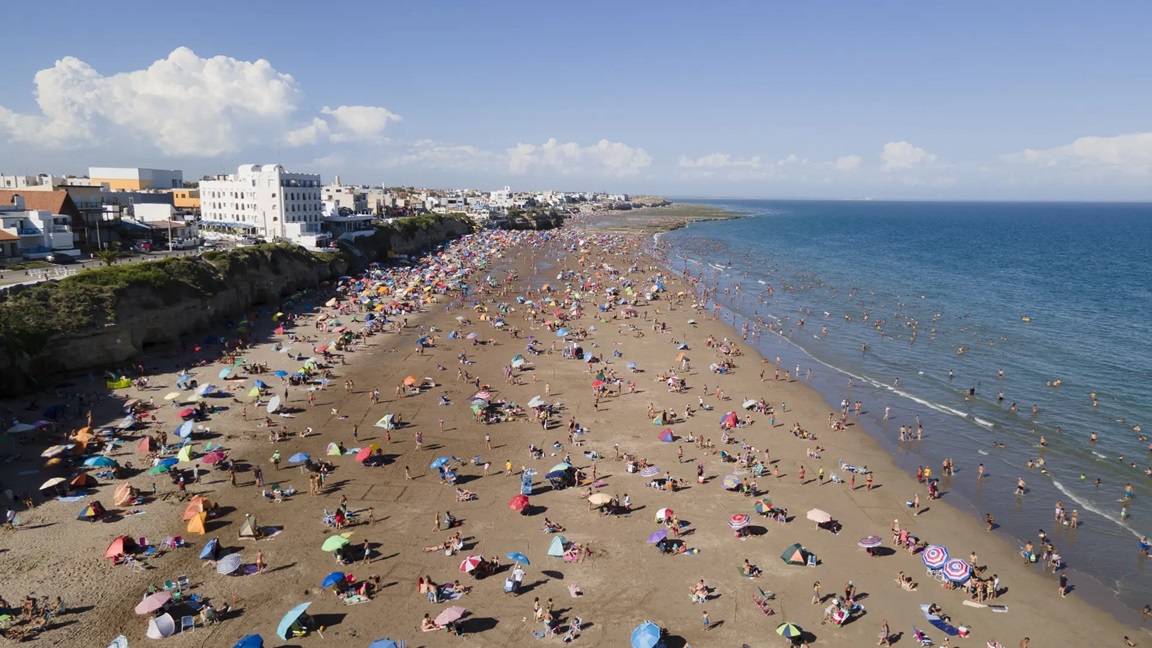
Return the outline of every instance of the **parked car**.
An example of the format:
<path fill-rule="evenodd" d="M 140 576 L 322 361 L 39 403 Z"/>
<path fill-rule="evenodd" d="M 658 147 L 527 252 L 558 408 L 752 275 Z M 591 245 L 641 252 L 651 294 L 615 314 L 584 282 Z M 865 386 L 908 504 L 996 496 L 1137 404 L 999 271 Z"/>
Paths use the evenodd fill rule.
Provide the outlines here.
<path fill-rule="evenodd" d="M 60 265 L 77 264 L 77 259 L 71 255 L 65 254 L 58 254 L 56 255 L 49 255 L 44 259 L 49 263 Z"/>
<path fill-rule="evenodd" d="M 153 251 L 153 247 L 151 243 L 147 242 L 137 242 L 132 245 L 131 249 L 135 252 L 143 254 L 148 254 Z"/>

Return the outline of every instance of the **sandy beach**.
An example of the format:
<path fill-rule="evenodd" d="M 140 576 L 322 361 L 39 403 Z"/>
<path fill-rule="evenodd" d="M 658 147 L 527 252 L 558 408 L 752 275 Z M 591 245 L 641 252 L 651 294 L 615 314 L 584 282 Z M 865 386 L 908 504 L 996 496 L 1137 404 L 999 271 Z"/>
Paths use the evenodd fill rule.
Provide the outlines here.
<path fill-rule="evenodd" d="M 181 598 L 197 595 L 223 612 L 221 620 L 160 640 L 168 646 L 229 646 L 255 632 L 270 646 L 363 645 L 382 637 L 439 647 L 459 640 L 444 630 L 421 632 L 421 620 L 457 605 L 467 609 L 458 629 L 477 645 L 531 645 L 547 625 L 535 619 L 534 598 L 555 617 L 557 633 L 539 641 L 558 644 L 577 618 L 576 644 L 627 647 L 633 628 L 648 620 L 667 631 L 667 646 L 784 646 L 776 627 L 796 623 L 810 646 L 874 646 L 886 621 L 893 644 L 915 646 L 914 627 L 941 645 L 947 636 L 923 615 L 920 605 L 936 604 L 969 638 L 949 637 L 950 644 L 1058 646 L 1149 644 L 1152 638 L 1078 598 L 1075 586 L 1062 598 L 1057 574 L 1024 563 L 1016 548 L 948 504 L 949 476 L 938 482 L 944 497 L 930 501 L 926 486 L 894 467 L 890 456 L 848 418 L 845 430 L 831 430 L 829 405 L 786 368 L 754 353 L 735 330 L 714 319 L 689 282 L 663 268 L 644 233 L 610 234 L 569 228 L 554 233 L 480 234 L 452 247 L 481 252 L 491 265 L 467 270 L 478 256 L 460 257 L 469 294 L 446 286 L 394 297 L 421 308 L 389 319 L 382 331 L 318 361 L 332 373 L 326 385 L 286 386 L 273 371 L 296 372 L 316 346 L 337 336 L 319 321 L 324 315 L 358 331 L 363 311 L 336 312 L 360 292 L 333 287 L 299 298 L 291 310 L 272 303 L 251 315 L 253 347 L 242 350 L 234 379 L 220 379 L 222 345 L 166 349 L 141 360 L 149 385 L 108 391 L 101 376 L 71 378 L 52 392 L 2 403 L 11 419 L 32 423 L 45 409 L 83 394 L 99 402 L 75 406 L 54 427 L 10 438 L 18 459 L 3 466 L 3 489 L 33 494 L 33 509 L 13 501 L 19 525 L 0 532 L 0 591 L 18 620 L 24 596 L 62 598 L 65 606 L 30 643 L 63 646 L 103 646 L 122 633 L 132 645 L 145 645 L 149 615 L 133 612 L 149 590 L 188 576 Z M 102 478 L 78 500 L 62 501 L 37 488 L 49 478 L 76 476 L 66 464 L 46 468 L 41 452 L 83 426 L 90 406 L 94 428 L 116 427 L 130 398 L 152 406 L 108 457 L 134 466 L 124 480 Z M 140 439 L 165 432 L 172 443 L 181 408 L 164 397 L 177 390 L 177 370 L 207 359 L 190 373 L 226 394 L 203 399 L 221 409 L 194 423 L 190 446 L 201 459 L 209 441 L 235 461 L 235 486 L 221 467 L 180 460 L 187 493 L 182 495 L 168 474 L 150 475 Z M 927 575 L 922 555 L 894 546 L 892 527 L 976 564 L 979 578 L 999 577 L 997 597 L 970 607 L 971 596 Z M 588 484 L 556 491 L 544 475 L 567 458 L 600 493 L 631 505 L 607 514 L 587 502 Z M 188 545 L 116 565 L 104 553 L 119 535 L 158 546 L 167 536 L 181 536 Z M 488 424 L 478 421 L 469 401 L 480 391 L 524 409 L 527 415 Z M 648 541 L 662 508 L 673 508 L 685 553 L 666 554 Z M 283 614 L 304 602 L 320 631 L 286 640 L 275 635 Z M 334 571 L 344 572 L 353 586 L 378 581 L 367 601 L 347 603 L 321 584 Z M 239 552 L 247 575 L 223 575 L 198 556 L 213 537 L 224 555 Z M 220 506 L 203 534 L 189 533 L 182 516 L 196 494 Z M 298 452 L 333 464 L 319 494 L 310 494 L 309 473 L 288 460 Z M 822 621 L 833 596 L 841 598 L 850 582 L 858 609 L 843 625 Z M 421 577 L 466 588 L 458 597 L 435 603 L 417 589 Z M 255 378 L 265 381 L 283 409 L 275 415 L 247 400 Z M 499 557 L 498 573 L 479 579 L 460 569 L 468 556 Z M 514 551 L 529 558 L 519 593 L 504 593 Z M 511 509 L 526 468 L 535 471 L 527 515 Z M 584 547 L 577 560 L 548 555 L 559 535 Z M 785 564 L 780 555 L 796 542 L 814 557 L 815 566 Z M 527 404 L 535 396 L 559 407 L 544 429 Z M 125 480 L 142 494 L 140 504 L 114 505 L 113 493 Z M 347 533 L 349 564 L 341 564 L 322 545 Z M 756 484 L 760 494 L 749 496 L 723 487 L 728 474 Z M 99 499 L 110 512 L 94 523 L 76 517 L 90 501 Z M 342 529 L 324 523 L 344 499 L 352 516 Z M 836 534 L 808 519 L 810 509 L 826 511 L 838 523 Z M 649 476 L 628 472 L 625 453 L 658 468 Z M 788 513 L 778 522 L 754 510 L 762 498 Z M 240 539 L 246 516 L 254 516 L 265 538 Z M 456 488 L 429 466 L 442 456 L 454 470 Z M 460 531 L 462 550 L 426 552 Z M 722 443 L 721 417 L 730 411 L 741 421 Z M 649 488 L 650 481 L 671 476 L 681 484 L 676 491 Z M 380 453 L 365 466 L 351 451 L 376 445 Z M 571 343 L 595 357 L 591 363 L 561 353 Z M 283 440 L 272 442 L 264 417 L 287 429 Z M 867 535 L 882 540 L 873 557 L 857 544 Z M 403 388 L 407 377 L 436 384 L 417 393 Z M 194 614 L 183 601 L 169 610 L 175 622 Z M 403 423 L 391 431 L 374 425 L 388 413 Z M 731 527 L 736 514 L 750 516 L 742 538 Z M 707 600 L 694 603 L 689 590 L 704 580 Z M 763 473 L 725 457 L 758 458 Z M 277 333 L 276 312 L 290 313 L 295 320 Z M 901 571 L 919 586 L 912 592 L 896 583 Z M 767 403 L 772 413 L 746 410 L 747 400 Z M 236 340 L 235 325 L 222 324 L 215 334 Z M 665 410 L 677 416 L 657 425 L 649 414 Z M 568 429 L 573 420 L 585 430 L 574 445 Z M 675 375 L 685 388 L 671 390 L 665 377 Z M 733 365 L 721 375 L 709 366 L 727 361 Z M 460 523 L 451 529 L 443 523 L 447 511 Z M 664 286 L 647 301 L 643 287 Z M 252 365 L 267 365 L 269 373 L 249 374 Z M 762 573 L 746 578 L 745 560 Z M 330 442 L 350 452 L 329 456 Z M 525 350 L 534 335 L 540 355 Z M 460 502 L 457 487 L 476 496 Z M 564 531 L 546 532 L 546 518 Z M 511 369 L 517 354 L 528 364 Z"/>

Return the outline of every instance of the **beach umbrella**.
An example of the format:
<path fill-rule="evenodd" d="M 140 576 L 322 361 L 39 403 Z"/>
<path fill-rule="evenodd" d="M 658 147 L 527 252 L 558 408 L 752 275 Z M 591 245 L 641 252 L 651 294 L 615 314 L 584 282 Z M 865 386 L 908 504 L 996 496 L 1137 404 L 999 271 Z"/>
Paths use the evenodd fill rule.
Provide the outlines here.
<path fill-rule="evenodd" d="M 787 639 L 800 638 L 803 632 L 801 628 L 794 624 L 786 622 L 777 627 L 776 632 L 779 635 Z"/>
<path fill-rule="evenodd" d="M 277 377 L 286 377 L 289 375 L 287 371 L 283 370 L 278 370 L 273 372 L 273 375 Z"/>
<path fill-rule="evenodd" d="M 547 480 L 560 479 L 564 477 L 565 473 L 561 471 L 554 471 L 546 474 L 545 477 Z"/>
<path fill-rule="evenodd" d="M 216 386 L 209 384 L 198 387 L 196 393 L 198 395 L 203 396 L 211 394 L 216 391 Z"/>
<path fill-rule="evenodd" d="M 156 475 L 170 471 L 170 465 L 162 464 L 158 464 L 150 469 L 148 472 L 151 475 Z"/>
<path fill-rule="evenodd" d="M 149 620 L 146 632 L 146 637 L 153 639 L 161 639 L 166 638 L 172 635 L 176 632 L 176 624 L 170 613 L 164 614 Z"/>
<path fill-rule="evenodd" d="M 277 628 L 277 636 L 283 639 L 287 639 L 291 638 L 291 628 L 305 613 L 306 609 L 311 605 L 311 602 L 306 602 L 296 606 L 289 611 L 280 621 Z"/>
<path fill-rule="evenodd" d="M 655 544 L 667 537 L 668 533 L 667 529 L 660 529 L 653 532 L 647 539 L 647 544 Z"/>
<path fill-rule="evenodd" d="M 216 570 L 219 574 L 226 575 L 233 573 L 240 568 L 243 560 L 241 554 L 237 553 L 232 553 L 221 558 L 217 565 Z"/>
<path fill-rule="evenodd" d="M 135 498 L 135 491 L 131 484 L 127 482 L 123 482 L 115 489 L 114 493 L 113 500 L 116 505 L 125 505 Z"/>
<path fill-rule="evenodd" d="M 268 413 L 275 413 L 279 409 L 281 401 L 279 396 L 273 396 L 269 401 L 266 408 Z"/>
<path fill-rule="evenodd" d="M 452 606 L 441 612 L 435 619 L 435 623 L 442 626 L 456 621 L 463 617 L 468 612 L 465 608 L 458 606 Z"/>
<path fill-rule="evenodd" d="M 527 362 L 522 356 L 518 356 L 517 358 L 513 360 L 511 364 L 513 368 L 517 368 L 518 369 L 524 366 Z"/>
<path fill-rule="evenodd" d="M 218 450 L 216 451 L 210 452 L 201 457 L 200 462 L 204 464 L 211 465 L 218 463 L 226 458 L 226 456 L 224 452 Z"/>
<path fill-rule="evenodd" d="M 61 445 L 55 445 L 48 448 L 41 453 L 41 457 L 50 458 L 55 457 L 75 447 L 75 444 L 63 444 Z"/>
<path fill-rule="evenodd" d="M 81 473 L 73 479 L 70 483 L 72 487 L 76 488 L 93 487 L 97 485 L 97 480 L 87 473 Z"/>
<path fill-rule="evenodd" d="M 828 513 L 819 509 L 813 509 L 808 511 L 806 515 L 807 519 L 817 523 L 818 524 L 827 523 L 832 520 L 832 516 Z"/>
<path fill-rule="evenodd" d="M 451 461 L 451 457 L 439 457 L 432 461 L 430 465 L 430 469 L 437 469 L 442 467 L 446 465 Z"/>
<path fill-rule="evenodd" d="M 218 373 L 218 378 L 223 379 L 227 379 L 231 375 L 233 371 L 233 367 L 227 367 L 223 369 Z"/>
<path fill-rule="evenodd" d="M 178 417 L 185 419 L 190 418 L 195 416 L 196 412 L 194 409 L 189 408 L 185 408 L 178 412 Z"/>
<path fill-rule="evenodd" d="M 673 510 L 669 508 L 661 508 L 656 512 L 655 517 L 655 521 L 659 523 L 664 520 L 670 519 L 674 514 Z"/>
<path fill-rule="evenodd" d="M 878 536 L 870 535 L 860 540 L 857 545 L 863 548 L 873 548 L 881 546 L 882 540 Z"/>
<path fill-rule="evenodd" d="M 23 423 L 17 423 L 8 429 L 7 432 L 9 434 L 20 434 L 32 431 L 35 429 L 35 426 Z"/>
<path fill-rule="evenodd" d="M 240 639 L 232 648 L 264 648 L 264 640 L 259 634 L 250 634 Z"/>
<path fill-rule="evenodd" d="M 568 331 L 566 328 L 562 328 L 556 331 L 556 337 L 561 337 L 561 338 L 567 335 L 568 335 Z"/>
<path fill-rule="evenodd" d="M 459 568 L 461 572 L 470 573 L 480 565 L 483 561 L 483 556 L 471 555 L 463 560 Z"/>
<path fill-rule="evenodd" d="M 739 513 L 731 516 L 728 522 L 728 526 L 733 529 L 736 530 L 742 529 L 746 527 L 750 524 L 750 518 L 747 514 Z"/>
<path fill-rule="evenodd" d="M 114 559 L 136 549 L 136 543 L 131 537 L 125 536 L 119 536 L 111 542 L 104 555 L 105 558 Z"/>
<path fill-rule="evenodd" d="M 549 472 L 561 471 L 565 471 L 573 467 L 568 462 L 561 462 L 552 467 Z"/>
<path fill-rule="evenodd" d="M 350 544 L 349 540 L 341 536 L 331 536 L 325 540 L 321 548 L 323 551 L 332 552 Z"/>
<path fill-rule="evenodd" d="M 528 403 L 528 408 L 537 408 L 545 406 L 546 402 L 538 395 L 532 398 Z"/>
<path fill-rule="evenodd" d="M 725 489 L 730 490 L 734 489 L 738 487 L 740 483 L 740 479 L 736 474 L 730 474 L 725 476 L 722 480 L 722 485 Z"/>
<path fill-rule="evenodd" d="M 189 420 L 182 423 L 175 431 L 175 435 L 180 438 L 189 438 L 194 430 L 194 422 Z"/>
<path fill-rule="evenodd" d="M 84 466 L 93 467 L 113 467 L 117 465 L 117 461 L 104 456 L 98 456 L 94 457 L 91 457 L 85 460 L 83 464 Z"/>
<path fill-rule="evenodd" d="M 646 621 L 635 628 L 631 635 L 631 648 L 655 648 L 660 645 L 661 633 L 661 629 L 652 622 Z"/>
<path fill-rule="evenodd" d="M 594 506 L 602 506 L 612 502 L 612 497 L 605 493 L 595 493 L 588 497 L 588 502 Z"/>
<path fill-rule="evenodd" d="M 268 385 L 263 381 L 257 378 L 254 382 L 254 387 L 260 389 L 267 389 Z"/>
<path fill-rule="evenodd" d="M 334 571 L 325 577 L 321 585 L 322 588 L 329 588 L 347 579 L 344 572 Z"/>
<path fill-rule="evenodd" d="M 793 565 L 802 565 L 806 564 L 806 557 L 807 553 L 798 542 L 786 548 L 781 554 L 781 558 L 786 564 Z"/>
<path fill-rule="evenodd" d="M 531 565 L 530 561 L 527 556 L 522 553 L 517 552 L 513 552 L 506 555 L 507 558 L 516 562 L 526 565 Z"/>
<path fill-rule="evenodd" d="M 219 542 L 217 538 L 213 538 L 206 543 L 199 555 L 199 559 L 208 559 L 212 557 L 219 546 Z"/>
<path fill-rule="evenodd" d="M 757 400 L 750 399 L 743 402 L 742 407 L 744 409 L 752 409 L 757 404 Z"/>
<path fill-rule="evenodd" d="M 399 642 L 386 638 L 378 639 L 369 644 L 368 648 L 405 648 L 405 642 L 401 641 Z"/>
<path fill-rule="evenodd" d="M 418 380 L 415 376 L 407 376 L 402 383 L 406 386 L 412 386 L 416 384 Z"/>
<path fill-rule="evenodd" d="M 173 466 L 178 463 L 178 459 L 173 457 L 169 457 L 161 459 L 157 462 L 157 466 L 162 466 L 168 468 Z"/>
<path fill-rule="evenodd" d="M 306 462 L 310 459 L 310 455 L 306 453 L 300 452 L 292 455 L 289 459 L 289 463 L 302 463 Z"/>
<path fill-rule="evenodd" d="M 524 511 L 529 505 L 529 501 L 528 497 L 522 494 L 514 496 L 510 501 L 509 504 L 510 509 L 516 511 Z"/>
<path fill-rule="evenodd" d="M 660 471 L 658 467 L 654 466 L 650 466 L 642 470 L 640 474 L 645 477 L 649 477 L 658 475 Z"/>
<path fill-rule="evenodd" d="M 355 460 L 360 463 L 364 463 L 379 446 L 376 444 L 371 444 L 370 446 L 360 449 L 355 456 Z"/>
<path fill-rule="evenodd" d="M 144 597 L 142 601 L 135 606 L 134 610 L 136 614 L 140 615 L 151 614 L 160 609 L 171 601 L 172 595 L 170 591 L 166 590 L 160 590 Z"/>
<path fill-rule="evenodd" d="M 943 572 L 946 578 L 953 582 L 962 583 L 968 580 L 971 575 L 971 567 L 966 561 L 959 559 L 951 559 L 943 566 Z"/>
<path fill-rule="evenodd" d="M 164 396 L 164 400 L 169 401 L 179 398 L 181 392 L 170 392 Z"/>
<path fill-rule="evenodd" d="M 596 380 L 591 383 L 592 388 L 597 388 L 602 386 L 606 384 L 606 381 L 602 380 Z"/>
<path fill-rule="evenodd" d="M 754 510 L 758 513 L 762 514 L 766 514 L 773 509 L 773 505 L 771 499 L 763 498 L 754 503 Z"/>
<path fill-rule="evenodd" d="M 941 569 L 947 562 L 949 558 L 948 552 L 944 547 L 937 545 L 930 545 L 923 550 L 921 555 L 922 561 L 927 568 L 933 570 Z"/>
<path fill-rule="evenodd" d="M 39 490 L 44 490 L 58 485 L 67 481 L 64 477 L 56 477 L 46 481 L 40 486 Z"/>

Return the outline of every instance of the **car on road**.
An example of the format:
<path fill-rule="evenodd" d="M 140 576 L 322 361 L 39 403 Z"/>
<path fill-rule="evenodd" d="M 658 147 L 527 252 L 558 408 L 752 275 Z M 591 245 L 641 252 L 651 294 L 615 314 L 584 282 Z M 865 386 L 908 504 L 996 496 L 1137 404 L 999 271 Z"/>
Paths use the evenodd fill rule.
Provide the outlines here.
<path fill-rule="evenodd" d="M 62 265 L 74 264 L 78 262 L 76 258 L 71 255 L 65 254 L 58 254 L 56 255 L 50 255 L 45 258 L 46 261 L 53 264 Z"/>

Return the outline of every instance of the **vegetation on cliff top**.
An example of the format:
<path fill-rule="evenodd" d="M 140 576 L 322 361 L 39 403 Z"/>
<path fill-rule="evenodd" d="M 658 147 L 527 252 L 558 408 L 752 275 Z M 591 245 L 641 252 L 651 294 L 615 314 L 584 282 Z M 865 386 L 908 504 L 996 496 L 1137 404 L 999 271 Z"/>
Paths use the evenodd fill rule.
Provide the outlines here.
<path fill-rule="evenodd" d="M 239 248 L 230 251 L 205 253 L 202 260 L 186 257 L 172 257 L 160 260 L 86 269 L 76 274 L 58 281 L 47 281 L 0 297 L 0 345 L 13 350 L 33 354 L 44 349 L 53 336 L 76 333 L 115 324 L 117 307 L 122 298 L 128 298 L 133 291 L 143 289 L 170 305 L 194 295 L 212 295 L 228 286 L 226 278 L 246 266 L 255 267 L 264 262 L 271 262 L 275 266 L 278 256 L 289 254 L 302 260 L 326 265 L 335 258 L 331 255 L 321 256 L 294 245 L 266 244 Z"/>

